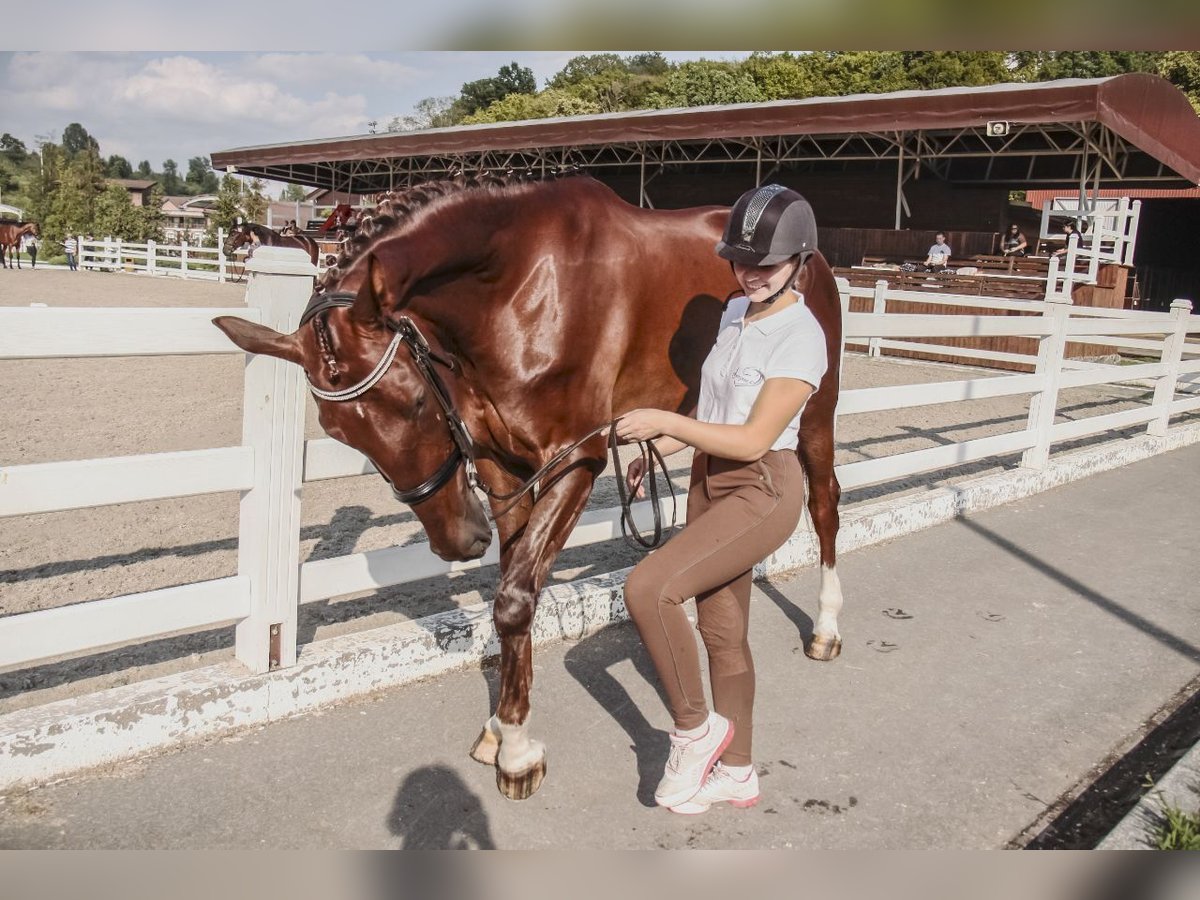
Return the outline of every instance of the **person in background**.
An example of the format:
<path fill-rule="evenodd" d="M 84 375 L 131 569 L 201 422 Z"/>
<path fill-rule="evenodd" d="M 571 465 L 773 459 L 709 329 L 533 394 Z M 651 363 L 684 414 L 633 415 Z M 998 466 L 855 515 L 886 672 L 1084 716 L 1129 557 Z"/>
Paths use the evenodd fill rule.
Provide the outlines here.
<path fill-rule="evenodd" d="M 36 234 L 31 234 L 27 236 L 25 246 L 25 252 L 29 255 L 31 263 L 31 268 L 36 268 L 36 264 L 39 246 L 39 243 Z"/>
<path fill-rule="evenodd" d="M 1002 240 L 1002 255 L 1007 256 L 1025 256 L 1027 248 L 1027 240 L 1016 223 L 1012 223 Z"/>
<path fill-rule="evenodd" d="M 1077 234 L 1075 224 L 1073 220 L 1068 220 L 1064 222 L 1062 227 L 1064 239 L 1064 243 L 1062 247 L 1054 251 L 1051 255 L 1053 257 L 1062 257 L 1066 255 L 1068 251 L 1071 236 Z"/>
<path fill-rule="evenodd" d="M 923 264 L 928 271 L 944 271 L 952 255 L 952 248 L 947 244 L 945 233 L 936 233 L 935 242 L 930 248 L 926 259 Z"/>
<path fill-rule="evenodd" d="M 77 265 L 78 243 L 76 238 L 72 236 L 68 236 L 62 243 L 66 256 L 70 271 L 77 271 Z"/>

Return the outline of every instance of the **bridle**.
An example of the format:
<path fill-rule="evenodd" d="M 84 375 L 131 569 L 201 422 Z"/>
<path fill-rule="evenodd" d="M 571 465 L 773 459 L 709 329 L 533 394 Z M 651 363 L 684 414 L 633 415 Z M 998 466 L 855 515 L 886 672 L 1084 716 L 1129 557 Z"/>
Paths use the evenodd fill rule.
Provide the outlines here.
<path fill-rule="evenodd" d="M 392 491 L 397 500 L 411 506 L 426 500 L 450 480 L 460 463 L 465 463 L 469 485 L 480 488 L 488 496 L 497 496 L 479 477 L 474 460 L 473 443 L 468 430 L 434 364 L 440 364 L 453 372 L 458 366 L 455 361 L 434 351 L 413 321 L 408 316 L 400 316 L 395 320 L 386 320 L 386 326 L 394 334 L 383 355 L 370 373 L 356 384 L 342 390 L 328 391 L 318 388 L 309 380 L 310 392 L 319 399 L 335 402 L 343 402 L 360 397 L 377 384 L 391 367 L 401 344 L 406 346 L 418 370 L 432 391 L 446 418 L 454 446 L 448 458 L 425 482 L 411 489 L 401 489 L 392 484 Z M 314 294 L 300 319 L 300 326 L 332 308 L 353 306 L 357 295 L 349 292 L 333 292 L 326 294 Z"/>
<path fill-rule="evenodd" d="M 316 387 L 306 373 L 311 393 L 320 400 L 343 402 L 360 397 L 377 384 L 389 370 L 402 344 L 407 348 L 419 372 L 433 393 L 446 418 L 454 447 L 446 460 L 425 482 L 411 489 L 400 489 L 388 482 L 397 501 L 413 506 L 429 498 L 452 478 L 460 463 L 465 466 L 469 485 L 480 490 L 491 499 L 509 504 L 493 516 L 498 518 L 506 513 L 550 471 L 588 440 L 607 429 L 622 509 L 621 528 L 626 541 L 646 549 L 653 549 L 661 543 L 667 531 L 662 524 L 654 465 L 666 476 L 668 470 L 664 460 L 652 442 L 637 442 L 648 464 L 643 477 L 647 478 L 654 519 L 653 537 L 645 539 L 634 524 L 618 456 L 617 419 L 595 428 L 571 445 L 561 450 L 518 488 L 507 494 L 497 493 L 482 480 L 475 464 L 473 440 L 434 364 L 456 371 L 458 362 L 433 350 L 411 317 L 402 316 L 384 321 L 393 336 L 379 361 L 368 375 L 351 387 L 329 391 Z M 333 308 L 353 306 L 357 296 L 349 291 L 313 294 L 299 321 L 300 326 Z M 676 525 L 677 506 L 669 475 L 666 480 L 671 494 L 673 508 L 670 529 Z"/>

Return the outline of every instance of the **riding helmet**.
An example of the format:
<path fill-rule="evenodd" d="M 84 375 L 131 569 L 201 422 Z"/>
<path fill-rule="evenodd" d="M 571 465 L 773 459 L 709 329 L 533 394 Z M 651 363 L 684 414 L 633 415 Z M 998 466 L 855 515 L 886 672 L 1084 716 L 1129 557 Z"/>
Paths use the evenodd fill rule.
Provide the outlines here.
<path fill-rule="evenodd" d="M 753 266 L 776 265 L 799 255 L 802 265 L 817 247 L 817 229 L 811 205 L 796 191 L 778 184 L 768 184 L 749 191 L 742 195 L 732 209 L 722 240 L 716 245 L 716 254 L 732 262 Z"/>

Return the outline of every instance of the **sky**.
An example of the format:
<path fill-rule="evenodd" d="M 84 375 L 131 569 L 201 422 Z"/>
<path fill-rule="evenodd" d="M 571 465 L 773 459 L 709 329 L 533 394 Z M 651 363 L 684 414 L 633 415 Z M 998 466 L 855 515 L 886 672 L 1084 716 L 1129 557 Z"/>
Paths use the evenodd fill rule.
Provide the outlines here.
<path fill-rule="evenodd" d="M 42 137 L 59 141 L 66 125 L 80 122 L 99 143 L 102 156 L 124 155 L 134 167 L 146 158 L 158 172 L 164 159 L 174 159 L 184 172 L 191 157 L 252 145 L 368 133 L 372 119 L 381 132 L 392 117 L 411 113 L 415 104 L 426 97 L 457 95 L 462 83 L 495 75 L 500 67 L 514 61 L 531 69 L 540 89 L 577 51 L 255 52 L 128 52 L 0 51 L 0 132 L 9 132 L 33 149 Z M 683 51 L 666 54 L 669 59 L 740 58 L 746 53 Z"/>

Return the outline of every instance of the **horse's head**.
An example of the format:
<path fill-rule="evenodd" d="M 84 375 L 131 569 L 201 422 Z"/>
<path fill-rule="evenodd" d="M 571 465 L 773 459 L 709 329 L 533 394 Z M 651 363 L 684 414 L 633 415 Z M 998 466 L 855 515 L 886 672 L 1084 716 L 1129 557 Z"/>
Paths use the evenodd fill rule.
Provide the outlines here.
<path fill-rule="evenodd" d="M 231 256 L 235 253 L 237 249 L 244 245 L 252 242 L 252 235 L 248 223 L 239 223 L 234 226 L 226 238 L 223 245 L 223 254 L 226 256 Z"/>
<path fill-rule="evenodd" d="M 492 537 L 484 510 L 473 490 L 444 411 L 428 378 L 417 367 L 411 350 L 389 326 L 388 311 L 395 308 L 382 266 L 375 256 L 369 254 L 325 286 L 325 293 L 313 297 L 314 304 L 330 297 L 342 305 L 329 305 L 307 318 L 291 336 L 232 316 L 213 320 L 242 350 L 274 356 L 301 365 L 315 393 L 321 425 L 328 434 L 367 455 L 403 502 L 408 502 L 424 526 L 432 551 L 445 560 L 464 560 L 482 557 Z M 388 353 L 395 358 L 363 392 L 341 399 L 329 399 L 339 391 L 350 394 L 367 382 Z"/>

